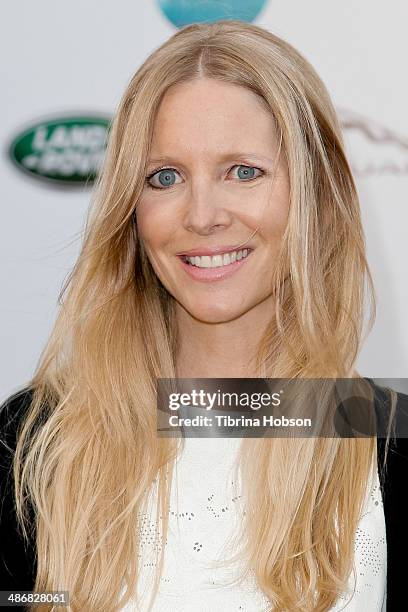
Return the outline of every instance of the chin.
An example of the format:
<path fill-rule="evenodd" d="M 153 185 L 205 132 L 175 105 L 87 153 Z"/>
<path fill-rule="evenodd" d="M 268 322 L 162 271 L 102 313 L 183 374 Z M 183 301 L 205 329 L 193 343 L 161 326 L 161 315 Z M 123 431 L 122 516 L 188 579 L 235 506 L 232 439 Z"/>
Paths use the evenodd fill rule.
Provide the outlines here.
<path fill-rule="evenodd" d="M 245 313 L 241 310 L 231 305 L 209 304 L 203 304 L 191 306 L 184 305 L 184 307 L 191 316 L 200 321 L 207 323 L 224 323 L 235 319 Z"/>

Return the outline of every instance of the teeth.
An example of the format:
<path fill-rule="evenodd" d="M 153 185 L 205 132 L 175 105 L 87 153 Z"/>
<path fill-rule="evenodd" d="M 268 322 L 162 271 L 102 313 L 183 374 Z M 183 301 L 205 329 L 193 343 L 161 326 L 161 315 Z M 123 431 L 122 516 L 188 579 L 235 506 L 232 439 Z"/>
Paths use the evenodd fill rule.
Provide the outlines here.
<path fill-rule="evenodd" d="M 248 256 L 249 250 L 244 248 L 243 250 L 235 251 L 228 253 L 211 256 L 196 256 L 190 257 L 186 256 L 186 260 L 191 264 L 197 267 L 204 268 L 212 268 L 225 266 L 240 260 Z"/>

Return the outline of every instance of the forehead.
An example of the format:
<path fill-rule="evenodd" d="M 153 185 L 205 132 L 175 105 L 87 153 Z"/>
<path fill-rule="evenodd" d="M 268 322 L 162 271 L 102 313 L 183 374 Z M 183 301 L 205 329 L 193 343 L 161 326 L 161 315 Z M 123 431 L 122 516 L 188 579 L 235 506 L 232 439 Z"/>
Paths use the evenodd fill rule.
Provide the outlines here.
<path fill-rule="evenodd" d="M 266 108 L 263 100 L 255 93 L 244 87 L 212 79 L 202 78 L 172 86 L 163 97 L 155 119 L 151 149 L 153 155 L 200 153 L 204 155 L 215 155 L 231 149 L 238 150 L 244 148 L 255 151 L 259 149 L 259 154 L 270 154 L 276 144 L 275 123 L 271 112 Z"/>

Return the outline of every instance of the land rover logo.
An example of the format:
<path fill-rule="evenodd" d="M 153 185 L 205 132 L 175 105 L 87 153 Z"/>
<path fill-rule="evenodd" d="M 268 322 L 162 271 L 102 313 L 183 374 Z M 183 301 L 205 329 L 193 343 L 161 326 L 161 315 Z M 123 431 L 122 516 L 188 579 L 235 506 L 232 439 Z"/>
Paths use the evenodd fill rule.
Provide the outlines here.
<path fill-rule="evenodd" d="M 91 115 L 71 116 L 59 117 L 40 121 L 32 125 L 13 138 L 9 148 L 9 156 L 18 168 L 34 177 L 57 183 L 76 185 L 90 184 L 94 181 L 101 166 L 105 152 L 107 137 L 111 119 Z"/>

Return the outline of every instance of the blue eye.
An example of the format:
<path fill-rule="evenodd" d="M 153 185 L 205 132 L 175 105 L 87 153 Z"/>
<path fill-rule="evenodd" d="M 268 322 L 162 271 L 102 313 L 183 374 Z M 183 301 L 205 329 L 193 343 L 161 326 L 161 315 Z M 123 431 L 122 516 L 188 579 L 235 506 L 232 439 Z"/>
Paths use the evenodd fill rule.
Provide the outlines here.
<path fill-rule="evenodd" d="M 172 186 L 176 184 L 176 175 L 179 173 L 173 168 L 159 168 L 146 177 L 145 181 L 150 188 L 155 189 L 164 189 Z M 238 167 L 238 177 L 245 180 L 239 182 L 249 182 L 263 175 L 264 171 L 259 168 L 240 164 L 236 164 L 230 168 L 230 171 Z M 159 184 L 153 182 L 157 177 Z M 258 176 L 255 175 L 255 171 L 259 172 Z"/>
<path fill-rule="evenodd" d="M 257 168 L 244 165 L 237 165 L 232 168 L 238 168 L 238 174 L 239 178 L 248 179 L 250 179 L 257 178 L 253 175 L 255 174 L 255 170 L 260 170 Z"/>
<path fill-rule="evenodd" d="M 152 187 L 158 189 L 165 188 L 171 186 L 175 184 L 175 177 L 176 171 L 171 168 L 164 168 L 155 171 L 146 178 L 146 182 Z M 161 187 L 156 184 L 152 183 L 151 180 L 157 177 Z"/>

